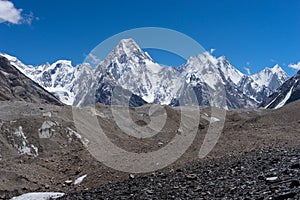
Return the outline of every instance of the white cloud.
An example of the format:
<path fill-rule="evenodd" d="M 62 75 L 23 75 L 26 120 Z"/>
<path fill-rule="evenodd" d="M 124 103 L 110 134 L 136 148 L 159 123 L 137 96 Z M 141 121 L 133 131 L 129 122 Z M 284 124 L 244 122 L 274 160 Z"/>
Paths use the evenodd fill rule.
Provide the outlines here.
<path fill-rule="evenodd" d="M 244 68 L 244 69 L 247 73 L 249 76 L 251 73 L 251 72 L 249 68 L 245 67 Z"/>
<path fill-rule="evenodd" d="M 90 53 L 87 57 L 86 59 L 90 62 L 95 65 L 99 64 L 101 60 L 95 55 L 92 53 Z"/>
<path fill-rule="evenodd" d="M 15 8 L 14 4 L 11 2 L 7 0 L 0 0 L 0 23 L 2 23 L 6 22 L 12 24 L 31 24 L 32 20 L 35 19 L 39 19 L 34 17 L 32 12 L 31 12 L 28 14 L 23 14 L 22 16 L 22 9 L 19 9 Z"/>
<path fill-rule="evenodd" d="M 39 18 L 34 16 L 32 12 L 28 13 L 30 14 L 24 14 L 22 19 L 21 23 L 27 24 L 31 24 L 33 20 L 39 20 Z"/>
<path fill-rule="evenodd" d="M 250 67 L 250 63 L 248 60 L 246 63 L 246 67 L 244 67 L 244 69 L 249 76 L 251 73 Z"/>
<path fill-rule="evenodd" d="M 217 49 L 212 48 L 211 50 L 210 48 L 210 54 L 211 54 Z"/>
<path fill-rule="evenodd" d="M 21 14 L 22 10 L 23 9 L 16 9 L 13 4 L 12 2 L 4 0 L 0 0 L 0 23 L 7 22 L 14 24 L 19 24 L 21 22 L 22 18 Z"/>
<path fill-rule="evenodd" d="M 300 62 L 296 63 L 298 64 L 289 64 L 288 66 L 291 68 L 298 70 L 300 70 Z"/>

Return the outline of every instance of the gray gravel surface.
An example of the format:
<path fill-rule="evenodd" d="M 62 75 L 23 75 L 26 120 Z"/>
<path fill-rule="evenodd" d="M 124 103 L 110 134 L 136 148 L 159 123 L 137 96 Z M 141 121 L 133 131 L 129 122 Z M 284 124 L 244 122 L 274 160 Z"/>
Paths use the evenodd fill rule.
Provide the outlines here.
<path fill-rule="evenodd" d="M 275 199 L 279 200 L 284 199 L 300 199 L 300 148 L 281 148 L 267 148 L 247 153 L 238 157 L 230 157 L 211 160 L 204 163 L 196 163 L 190 167 L 168 172 L 159 172 L 136 178 L 132 178 L 122 182 L 106 185 L 94 190 L 88 190 L 73 192 L 61 198 L 66 200 L 81 199 L 89 200 L 90 199 Z"/>

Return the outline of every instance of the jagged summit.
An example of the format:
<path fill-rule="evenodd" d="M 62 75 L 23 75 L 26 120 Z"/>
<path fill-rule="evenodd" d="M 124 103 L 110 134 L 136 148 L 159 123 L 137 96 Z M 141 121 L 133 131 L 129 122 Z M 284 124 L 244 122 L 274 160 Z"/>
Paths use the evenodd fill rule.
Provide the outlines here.
<path fill-rule="evenodd" d="M 111 54 L 114 56 L 120 56 L 125 55 L 128 57 L 141 55 L 145 58 L 152 60 L 152 58 L 142 50 L 139 46 L 132 38 L 127 38 L 129 39 L 122 39 L 118 44 L 112 51 L 110 54 Z M 108 57 L 110 57 L 109 55 Z"/>
<path fill-rule="evenodd" d="M 186 88 L 191 88 L 195 91 L 200 105 L 210 105 L 212 91 L 216 91 L 220 89 L 219 85 L 223 83 L 227 98 L 228 108 L 237 108 L 256 107 L 265 98 L 277 89 L 282 83 L 288 79 L 287 74 L 277 65 L 272 68 L 267 68 L 258 73 L 251 76 L 244 74 L 235 68 L 225 56 L 215 57 L 210 52 L 204 52 L 196 56 L 191 56 L 186 63 L 177 68 L 161 66 L 152 59 L 148 53 L 144 52 L 132 38 L 121 40 L 102 62 L 93 70 L 89 64 L 83 64 L 73 67 L 71 61 L 64 60 L 60 60 L 52 64 L 46 63 L 46 64 L 34 67 L 25 65 L 15 57 L 9 59 L 12 65 L 16 66 L 23 73 L 60 99 L 64 103 L 78 106 L 83 105 L 87 105 L 95 101 L 105 103 L 109 103 L 113 88 L 123 88 L 126 94 L 132 93 L 141 99 L 136 98 L 133 105 L 139 105 L 143 100 L 149 103 L 176 105 L 179 98 L 184 98 L 184 92 Z"/>
<path fill-rule="evenodd" d="M 274 91 L 286 81 L 289 77 L 285 71 L 278 65 L 276 65 L 272 68 L 266 68 L 256 74 L 255 74 L 251 76 L 254 80 L 254 81 L 260 85 L 262 85 L 268 87 L 273 91 Z"/>
<path fill-rule="evenodd" d="M 57 66 L 55 65 L 60 65 L 71 66 L 72 68 L 72 61 L 68 60 L 59 60 L 50 65 Z"/>
<path fill-rule="evenodd" d="M 120 40 L 120 41 L 116 48 L 123 49 L 136 49 L 141 50 L 137 43 L 133 40 L 135 39 L 129 38 L 125 39 Z"/>
<path fill-rule="evenodd" d="M 283 70 L 278 64 L 274 64 L 276 65 L 271 69 L 275 71 L 279 70 Z"/>
<path fill-rule="evenodd" d="M 123 51 L 125 54 L 129 55 L 134 52 L 138 51 L 142 51 L 135 41 L 134 40 L 130 38 L 131 39 L 122 39 L 116 47 L 115 49 L 119 51 Z"/>
<path fill-rule="evenodd" d="M 267 67 L 262 70 L 256 74 L 263 72 L 268 73 L 269 73 L 285 75 L 287 73 L 277 64 L 275 65 L 271 68 Z M 287 74 L 286 76 L 288 76 Z"/>
<path fill-rule="evenodd" d="M 135 68 L 135 70 L 139 71 L 141 67 L 140 66 L 141 64 L 146 62 L 153 63 L 155 63 L 154 62 L 150 56 L 141 49 L 138 45 L 133 39 L 129 38 L 130 39 L 122 39 L 117 45 L 108 55 L 98 66 L 96 69 L 96 72 L 105 73 L 103 72 L 108 71 L 110 72 L 116 76 L 118 76 L 117 74 L 121 73 L 125 70 L 129 70 Z"/>
<path fill-rule="evenodd" d="M 231 80 L 234 84 L 238 84 L 241 80 L 243 76 L 243 74 L 238 70 L 234 67 L 230 63 L 225 56 L 220 56 L 222 57 L 217 58 L 213 56 L 208 52 L 203 52 L 205 53 L 200 54 L 197 56 L 193 56 L 189 58 L 187 62 L 184 66 L 193 66 L 188 70 L 198 70 L 202 71 L 203 76 L 205 72 L 208 72 L 204 69 L 206 69 L 212 72 L 211 73 L 215 70 L 221 70 L 226 79 Z"/>

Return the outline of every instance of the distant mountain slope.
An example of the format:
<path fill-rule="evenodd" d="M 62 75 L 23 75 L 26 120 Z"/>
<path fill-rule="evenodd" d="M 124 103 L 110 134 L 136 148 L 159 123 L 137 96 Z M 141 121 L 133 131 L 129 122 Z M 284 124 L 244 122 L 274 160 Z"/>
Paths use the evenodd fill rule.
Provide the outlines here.
<path fill-rule="evenodd" d="M 3 100 L 22 101 L 38 103 L 46 103 L 58 105 L 62 105 L 62 103 L 51 94 L 44 89 L 36 83 L 27 77 L 23 74 L 17 69 L 13 66 L 10 63 L 6 58 L 0 55 L 0 100 L 5 101 Z"/>
<path fill-rule="evenodd" d="M 124 100 L 129 98 L 133 94 L 129 104 L 133 106 L 142 105 L 145 103 L 151 103 L 176 106 L 184 99 L 191 103 L 206 106 L 213 105 L 214 98 L 219 95 L 220 90 L 224 90 L 224 97 L 226 94 L 225 104 L 221 106 L 227 109 L 244 108 L 250 108 L 257 107 L 262 101 L 279 87 L 288 77 L 284 71 L 278 66 L 271 69 L 267 68 L 257 74 L 251 76 L 243 74 L 232 65 L 225 56 L 217 58 L 206 52 L 202 53 L 197 56 L 191 56 L 186 63 L 179 67 L 164 67 L 155 62 L 147 53 L 143 51 L 133 39 L 123 39 L 119 43 L 98 66 L 94 69 L 87 63 L 81 64 L 73 67 L 71 61 L 61 60 L 51 64 L 47 63 L 43 65 L 35 67 L 25 65 L 16 58 L 5 54 L 1 54 L 8 58 L 12 64 L 34 81 L 53 94 L 63 102 L 68 105 L 83 106 L 98 102 L 106 104 L 120 104 L 124 105 Z M 119 95 L 118 99 L 112 99 L 114 88 L 118 89 L 114 91 L 120 92 L 127 97 L 125 98 Z M 194 97 L 190 96 L 194 93 Z"/>
<path fill-rule="evenodd" d="M 269 88 L 273 91 L 274 91 L 283 84 L 283 83 L 289 79 L 289 77 L 285 71 L 278 65 L 277 64 L 272 68 L 266 68 L 261 71 L 258 73 L 251 76 L 252 79 L 257 83 L 262 86 L 265 86 Z"/>
<path fill-rule="evenodd" d="M 298 73 L 294 76 L 288 80 L 274 92 L 274 93 L 264 100 L 261 106 L 265 108 L 274 108 L 276 109 L 281 107 L 287 104 L 300 99 L 300 71 L 298 71 Z"/>

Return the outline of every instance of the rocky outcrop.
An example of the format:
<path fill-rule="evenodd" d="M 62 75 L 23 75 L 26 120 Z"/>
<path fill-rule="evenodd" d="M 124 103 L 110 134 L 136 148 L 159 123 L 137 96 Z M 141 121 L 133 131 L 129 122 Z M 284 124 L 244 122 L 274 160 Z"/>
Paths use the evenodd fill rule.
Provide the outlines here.
<path fill-rule="evenodd" d="M 13 66 L 10 63 L 5 57 L 0 56 L 0 101 L 8 100 L 13 101 L 23 101 L 37 103 L 44 103 L 58 105 L 63 105 L 59 100 L 36 83 L 27 77 L 23 74 L 17 69 Z"/>

